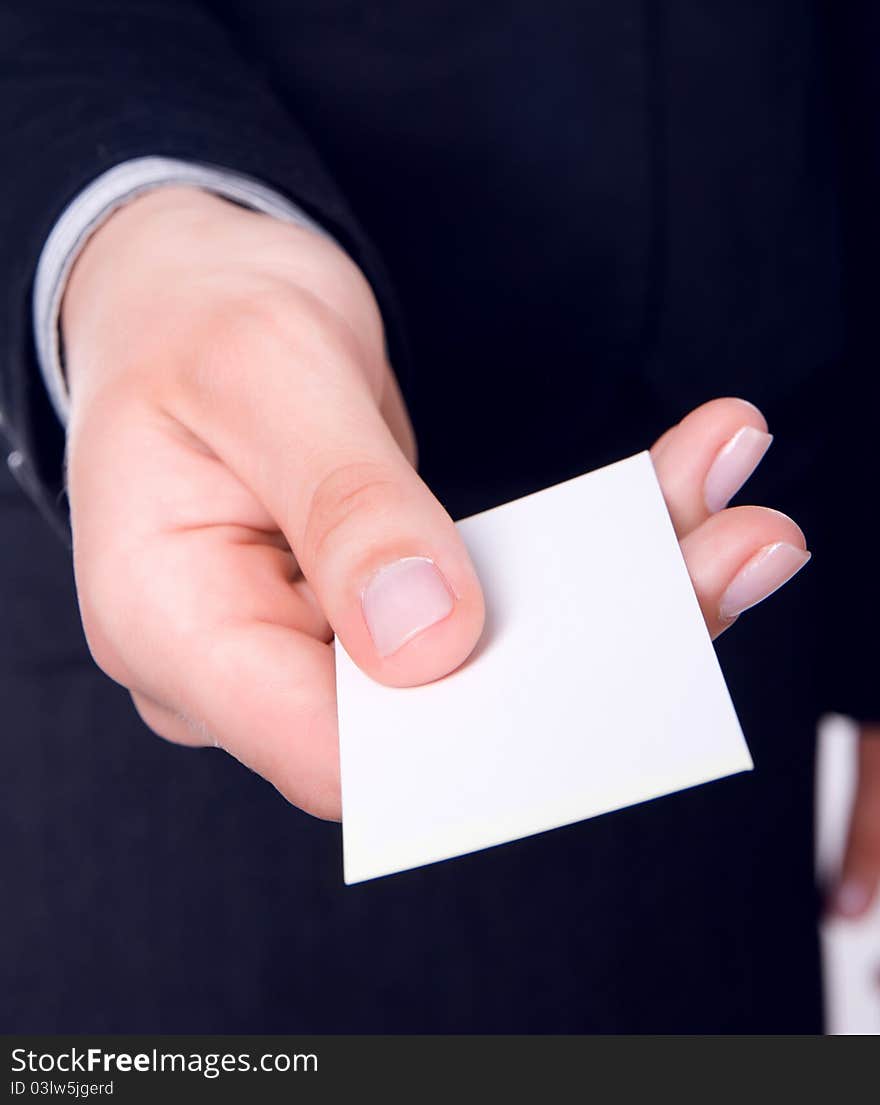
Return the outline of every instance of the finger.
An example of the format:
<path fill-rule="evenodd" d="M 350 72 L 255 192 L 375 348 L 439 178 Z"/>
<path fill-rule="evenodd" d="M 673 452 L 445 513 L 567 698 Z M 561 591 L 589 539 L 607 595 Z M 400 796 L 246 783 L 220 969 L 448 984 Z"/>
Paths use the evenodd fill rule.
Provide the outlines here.
<path fill-rule="evenodd" d="M 741 399 L 723 398 L 710 401 L 697 408 L 664 434 L 651 450 L 652 459 L 676 531 L 681 538 L 723 508 L 753 473 L 772 441 L 764 417 L 756 407 Z"/>
<path fill-rule="evenodd" d="M 141 718 L 159 735 L 178 744 L 220 747 L 272 783 L 290 802 L 319 817 L 338 819 L 341 811 L 335 702 L 335 676 L 332 647 L 312 604 L 289 579 L 289 569 L 275 545 L 242 539 L 232 526 L 213 526 L 167 533 L 139 550 L 137 575 L 116 588 L 112 597 L 84 586 L 83 611 L 95 657 L 106 672 L 129 688 Z M 135 635 L 126 629 L 136 624 Z"/>
<path fill-rule="evenodd" d="M 364 350 L 331 326 L 294 327 L 262 318 L 239 321 L 221 344 L 212 387 L 212 405 L 193 412 L 202 436 L 254 492 L 283 531 L 328 620 L 354 661 L 373 678 L 390 685 L 414 685 L 441 677 L 464 662 L 480 636 L 484 617 L 482 592 L 466 550 L 451 519 L 411 467 L 379 409 L 385 366 L 365 362 Z M 256 360 L 261 364 L 258 386 L 241 367 Z"/>
<path fill-rule="evenodd" d="M 341 802 L 333 646 L 285 627 L 264 622 L 250 621 L 216 627 L 208 650 L 193 671 L 186 693 L 187 717 L 212 736 L 213 742 L 274 785 L 287 800 L 316 817 L 340 820 Z"/>
<path fill-rule="evenodd" d="M 681 541 L 681 549 L 710 634 L 714 639 L 735 621 L 738 616 L 770 595 L 795 575 L 810 559 L 803 534 L 792 520 L 779 512 L 765 508 L 748 506 L 728 509 L 712 516 Z"/>
<path fill-rule="evenodd" d="M 876 896 L 880 882 L 880 726 L 864 726 L 858 744 L 858 776 L 841 874 L 832 898 L 832 911 L 839 916 L 855 919 L 868 913 Z"/>
<path fill-rule="evenodd" d="M 199 724 L 184 715 L 137 691 L 131 691 L 132 701 L 138 714 L 151 731 L 169 742 L 195 748 L 218 746 L 219 742 Z"/>
<path fill-rule="evenodd" d="M 169 650 L 187 664 L 186 684 L 164 688 L 176 704 L 169 707 L 137 691 L 131 695 L 136 709 L 150 729 L 167 740 L 192 747 L 220 747 L 275 786 L 288 801 L 316 817 L 340 820 L 341 804 L 333 654 L 330 645 L 285 627 L 248 619 L 240 623 L 213 626 L 206 647 L 196 655 L 182 642 L 171 642 Z"/>
<path fill-rule="evenodd" d="M 159 735 L 180 744 L 221 746 L 274 783 L 290 800 L 320 817 L 339 817 L 338 756 L 335 716 L 334 672 L 330 628 L 286 547 L 268 527 L 271 521 L 224 465 L 143 412 L 127 410 L 115 421 L 98 416 L 73 437 L 69 461 L 78 597 L 88 642 L 99 667 L 130 690 L 142 719 Z"/>

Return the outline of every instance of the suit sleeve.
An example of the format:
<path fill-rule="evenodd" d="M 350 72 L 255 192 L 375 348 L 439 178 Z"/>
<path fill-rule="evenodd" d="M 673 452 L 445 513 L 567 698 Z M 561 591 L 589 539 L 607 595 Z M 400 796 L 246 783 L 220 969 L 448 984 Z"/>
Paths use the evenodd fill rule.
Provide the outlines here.
<path fill-rule="evenodd" d="M 186 0 L 75 0 L 11 0 L 0 7 L 0 130 L 5 136 L 6 163 L 0 194 L 0 285 L 3 289 L 0 358 L 0 426 L 10 470 L 60 535 L 69 532 L 63 482 L 64 435 L 42 382 L 36 360 L 31 322 L 31 300 L 36 266 L 50 230 L 72 199 L 99 175 L 126 160 L 155 155 L 213 164 L 255 178 L 289 198 L 322 226 L 350 253 L 371 283 L 384 317 L 390 356 L 398 373 L 405 365 L 404 343 L 393 297 L 382 264 L 320 160 L 313 143 L 205 6 Z"/>

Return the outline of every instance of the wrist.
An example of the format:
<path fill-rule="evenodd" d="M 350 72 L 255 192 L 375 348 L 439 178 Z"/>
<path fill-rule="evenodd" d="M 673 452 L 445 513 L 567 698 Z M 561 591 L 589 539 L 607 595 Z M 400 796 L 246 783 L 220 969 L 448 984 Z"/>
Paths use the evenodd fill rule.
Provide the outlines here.
<path fill-rule="evenodd" d="M 126 202 L 95 230 L 84 245 L 68 277 L 62 301 L 59 320 L 64 354 L 64 368 L 73 410 L 74 400 L 85 388 L 87 379 L 115 374 L 131 361 L 139 359 L 149 346 L 151 335 L 160 341 L 164 323 L 171 323 L 171 304 L 183 301 L 191 279 L 191 269 L 201 255 L 199 241 L 209 242 L 217 236 L 225 220 L 242 213 L 240 208 L 195 186 L 161 186 Z"/>
<path fill-rule="evenodd" d="M 85 244 L 70 274 L 60 312 L 71 423 L 87 398 L 123 377 L 126 388 L 134 376 L 154 395 L 174 400 L 183 371 L 190 384 L 204 381 L 203 363 L 220 345 L 241 347 L 243 334 L 256 344 L 274 332 L 338 333 L 339 340 L 348 342 L 370 376 L 378 375 L 385 359 L 382 319 L 368 283 L 353 261 L 326 234 L 248 209 L 195 186 L 166 185 L 136 197 L 112 214 Z M 239 356 L 239 371 L 249 370 L 251 357 Z"/>
<path fill-rule="evenodd" d="M 69 275 L 61 307 L 61 324 L 66 346 L 74 342 L 81 320 L 88 315 L 88 306 L 100 301 L 101 296 L 132 275 L 134 265 L 143 267 L 151 258 L 159 261 L 167 243 L 183 230 L 183 221 L 201 217 L 222 215 L 223 209 L 233 209 L 228 202 L 194 187 L 174 185 L 156 188 L 125 203 L 93 232 L 83 247 Z"/>

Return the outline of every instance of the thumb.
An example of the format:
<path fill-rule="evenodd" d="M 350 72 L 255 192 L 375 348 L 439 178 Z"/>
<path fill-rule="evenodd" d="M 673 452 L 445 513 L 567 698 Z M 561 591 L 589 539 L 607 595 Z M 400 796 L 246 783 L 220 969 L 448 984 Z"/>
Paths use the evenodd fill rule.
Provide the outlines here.
<path fill-rule="evenodd" d="M 459 666 L 470 654 L 481 634 L 484 618 L 482 591 L 465 547 L 449 516 L 400 452 L 383 423 L 373 417 L 368 449 L 350 442 L 314 454 L 308 462 L 302 507 L 288 521 L 294 552 L 333 629 L 357 665 L 378 681 L 400 687 L 436 680 Z"/>
<path fill-rule="evenodd" d="M 458 667 L 470 654 L 481 634 L 484 618 L 483 595 L 468 554 L 452 520 L 406 459 L 380 410 L 380 401 L 397 387 L 387 366 L 365 374 L 358 355 L 340 346 L 329 349 L 326 344 L 314 355 L 293 343 L 276 356 L 263 345 L 257 385 L 253 380 L 224 418 L 217 451 L 256 494 L 282 530 L 327 620 L 356 664 L 377 681 L 394 686 L 409 686 L 436 680 Z"/>
<path fill-rule="evenodd" d="M 875 897 L 880 879 L 880 726 L 864 726 L 861 731 L 858 754 L 858 780 L 850 821 L 847 844 L 840 878 L 832 899 L 832 910 L 841 917 L 858 918 L 868 911 Z"/>

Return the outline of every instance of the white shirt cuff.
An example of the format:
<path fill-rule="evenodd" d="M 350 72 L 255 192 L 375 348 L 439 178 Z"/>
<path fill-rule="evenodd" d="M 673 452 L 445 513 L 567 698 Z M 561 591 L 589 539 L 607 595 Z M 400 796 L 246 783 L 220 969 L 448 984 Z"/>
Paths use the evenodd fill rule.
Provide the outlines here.
<path fill-rule="evenodd" d="M 75 262 L 89 238 L 117 209 L 137 196 L 162 186 L 175 185 L 195 186 L 217 194 L 252 209 L 329 236 L 323 229 L 283 196 L 255 179 L 217 167 L 167 158 L 150 156 L 129 160 L 105 172 L 80 192 L 59 217 L 47 239 L 40 256 L 36 272 L 32 308 L 37 359 L 50 399 L 62 425 L 67 425 L 69 398 L 62 362 L 59 325 L 61 304 L 69 275 Z"/>

